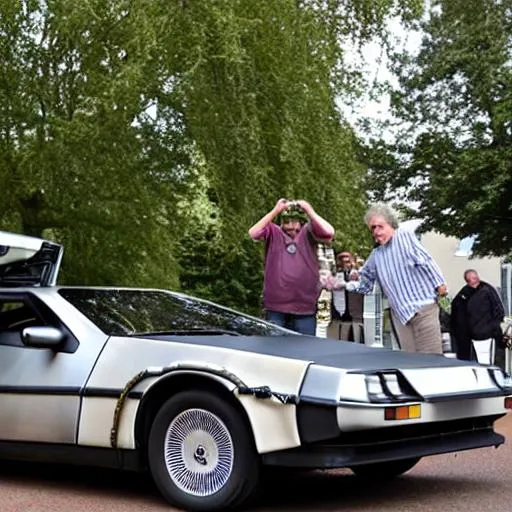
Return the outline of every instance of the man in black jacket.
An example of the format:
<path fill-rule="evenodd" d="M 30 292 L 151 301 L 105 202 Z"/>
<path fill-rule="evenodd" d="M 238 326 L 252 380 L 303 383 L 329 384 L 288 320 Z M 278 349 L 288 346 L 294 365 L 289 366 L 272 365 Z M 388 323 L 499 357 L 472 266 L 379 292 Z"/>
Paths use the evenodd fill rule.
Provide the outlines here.
<path fill-rule="evenodd" d="M 500 325 L 504 317 L 504 309 L 503 304 L 496 290 L 492 285 L 480 280 L 478 273 L 474 269 L 465 270 L 464 279 L 467 284 L 459 292 L 452 301 L 451 316 L 451 333 L 456 349 L 458 359 L 475 360 L 488 364 L 493 364 L 496 345 L 500 347 L 503 343 L 503 334 Z"/>

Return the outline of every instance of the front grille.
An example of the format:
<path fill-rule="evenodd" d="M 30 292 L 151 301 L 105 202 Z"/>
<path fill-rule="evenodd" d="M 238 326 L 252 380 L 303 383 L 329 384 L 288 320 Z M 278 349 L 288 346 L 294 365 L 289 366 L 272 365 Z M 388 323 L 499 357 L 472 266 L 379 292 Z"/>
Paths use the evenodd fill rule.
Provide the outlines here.
<path fill-rule="evenodd" d="M 342 433 L 335 438 L 329 440 L 311 444 L 316 445 L 354 445 L 403 440 L 406 439 L 416 439 L 428 437 L 436 437 L 455 433 L 490 429 L 493 424 L 501 415 L 494 415 L 485 417 L 461 419 L 442 422 L 426 423 L 410 425 L 392 426 L 384 428 Z"/>

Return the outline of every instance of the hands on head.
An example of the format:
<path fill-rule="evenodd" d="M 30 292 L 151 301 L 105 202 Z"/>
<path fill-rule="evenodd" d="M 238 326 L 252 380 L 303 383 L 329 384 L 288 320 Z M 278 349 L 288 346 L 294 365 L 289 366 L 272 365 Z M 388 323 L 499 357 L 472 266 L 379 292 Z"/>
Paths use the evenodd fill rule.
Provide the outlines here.
<path fill-rule="evenodd" d="M 289 202 L 288 200 L 284 198 L 280 198 L 276 203 L 274 209 L 277 214 L 279 214 L 283 211 L 287 209 L 289 206 Z"/>
<path fill-rule="evenodd" d="M 310 205 L 307 201 L 303 200 L 291 200 L 283 198 L 280 198 L 277 202 L 274 208 L 278 214 L 289 208 L 299 208 L 307 212 L 310 207 Z"/>

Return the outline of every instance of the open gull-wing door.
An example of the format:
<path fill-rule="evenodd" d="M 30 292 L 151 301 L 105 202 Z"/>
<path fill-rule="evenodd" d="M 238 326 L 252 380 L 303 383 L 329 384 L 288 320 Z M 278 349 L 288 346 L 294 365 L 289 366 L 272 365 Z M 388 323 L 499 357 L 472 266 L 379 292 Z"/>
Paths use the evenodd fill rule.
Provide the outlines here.
<path fill-rule="evenodd" d="M 33 237 L 0 231 L 0 286 L 4 287 L 23 286 L 55 286 L 64 248 L 57 243 Z"/>

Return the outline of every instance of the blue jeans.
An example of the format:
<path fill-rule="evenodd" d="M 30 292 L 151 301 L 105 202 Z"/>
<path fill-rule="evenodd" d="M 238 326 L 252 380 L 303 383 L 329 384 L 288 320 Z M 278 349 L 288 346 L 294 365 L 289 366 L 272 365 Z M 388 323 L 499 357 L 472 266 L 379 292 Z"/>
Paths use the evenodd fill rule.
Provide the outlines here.
<path fill-rule="evenodd" d="M 289 313 L 285 313 L 268 310 L 266 310 L 265 315 L 266 320 L 280 326 L 306 335 L 310 335 L 314 336 L 316 332 L 316 315 L 300 315 Z"/>

